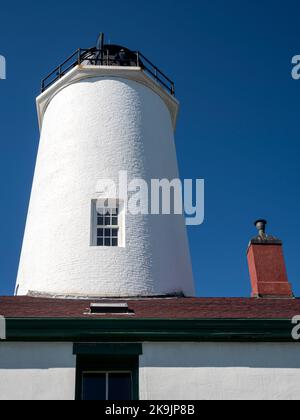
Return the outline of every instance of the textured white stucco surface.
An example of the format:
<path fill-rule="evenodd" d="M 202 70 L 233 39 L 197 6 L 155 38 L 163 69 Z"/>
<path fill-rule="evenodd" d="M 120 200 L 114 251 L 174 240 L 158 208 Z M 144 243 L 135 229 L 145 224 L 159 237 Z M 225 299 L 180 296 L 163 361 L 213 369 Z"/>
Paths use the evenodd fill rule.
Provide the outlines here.
<path fill-rule="evenodd" d="M 282 400 L 300 400 L 300 359 L 299 344 L 279 343 L 274 344 L 258 343 L 168 343 L 145 343 L 143 347 L 143 355 L 140 360 L 140 398 L 146 400 Z"/>
<path fill-rule="evenodd" d="M 132 80 L 109 77 L 88 78 L 67 86 L 56 94 L 49 103 L 44 116 L 39 149 L 17 282 L 19 296 L 30 291 L 53 294 L 109 297 L 146 296 L 183 293 L 188 296 L 194 296 L 194 285 L 185 226 L 183 216 L 126 216 L 126 246 L 122 248 L 103 248 L 90 246 L 91 218 L 91 199 L 103 198 L 96 187 L 98 180 L 109 178 L 117 182 L 119 170 L 128 171 L 129 180 L 139 178 L 146 180 L 167 178 L 171 180 L 178 177 L 178 171 L 172 122 L 170 112 L 162 98 L 149 88 Z"/>
<path fill-rule="evenodd" d="M 300 359 L 299 344 L 287 343 L 243 343 L 143 343 L 143 354 L 140 358 L 140 399 L 145 400 L 291 400 L 298 400 L 300 396 Z M 0 400 L 75 400 L 76 360 L 72 353 L 73 347 L 72 343 L 10 343 L 0 342 Z"/>
<path fill-rule="evenodd" d="M 72 354 L 72 343 L 8 343 L 0 342 L 0 400 L 74 400 L 75 396 L 75 371 L 76 362 L 75 358 Z"/>

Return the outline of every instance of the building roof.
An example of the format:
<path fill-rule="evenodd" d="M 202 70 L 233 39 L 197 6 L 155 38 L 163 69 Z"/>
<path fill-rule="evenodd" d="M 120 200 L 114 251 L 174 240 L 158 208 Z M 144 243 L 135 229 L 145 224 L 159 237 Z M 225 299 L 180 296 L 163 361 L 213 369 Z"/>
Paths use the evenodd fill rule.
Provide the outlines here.
<path fill-rule="evenodd" d="M 117 318 L 138 319 L 172 319 L 176 320 L 197 319 L 201 320 L 216 319 L 251 319 L 290 320 L 295 316 L 300 314 L 300 299 L 266 299 L 244 298 L 162 298 L 111 300 L 104 299 L 100 300 L 54 299 L 31 297 L 0 297 L 0 315 L 9 318 L 59 318 L 76 319 L 80 318 L 87 319 L 104 318 L 113 319 Z M 91 303 L 113 303 L 117 302 L 127 303 L 129 308 L 132 313 L 119 315 L 109 314 L 90 314 L 90 307 Z"/>

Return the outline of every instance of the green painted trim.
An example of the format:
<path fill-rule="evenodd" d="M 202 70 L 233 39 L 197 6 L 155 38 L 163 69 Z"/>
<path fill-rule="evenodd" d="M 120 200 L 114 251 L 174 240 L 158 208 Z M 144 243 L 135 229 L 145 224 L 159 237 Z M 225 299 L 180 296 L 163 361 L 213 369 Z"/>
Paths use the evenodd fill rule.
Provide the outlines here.
<path fill-rule="evenodd" d="M 85 344 L 75 343 L 73 347 L 73 355 L 89 356 L 93 355 L 98 356 L 138 356 L 143 354 L 142 344 L 136 344 L 114 343 L 103 343 L 99 344 L 95 343 L 89 343 Z"/>
<path fill-rule="evenodd" d="M 101 357 L 101 359 L 96 356 L 83 356 L 79 355 L 81 356 L 77 356 L 76 367 L 76 379 L 75 396 L 75 400 L 79 401 L 82 400 L 82 376 L 83 372 L 90 371 L 102 371 L 111 372 L 123 370 L 132 372 L 132 396 L 133 400 L 138 401 L 139 399 L 139 360 L 138 356 L 132 357 Z"/>
<path fill-rule="evenodd" d="M 293 326 L 291 320 L 281 319 L 276 320 L 214 319 L 210 320 L 192 319 L 179 320 L 157 319 L 52 319 L 47 318 L 33 319 L 17 319 L 7 318 L 6 322 L 7 328 L 7 341 L 52 341 L 81 342 L 126 342 L 132 343 L 148 341 L 191 341 L 243 341 L 247 342 L 256 341 L 269 342 L 293 342 L 291 334 Z"/>

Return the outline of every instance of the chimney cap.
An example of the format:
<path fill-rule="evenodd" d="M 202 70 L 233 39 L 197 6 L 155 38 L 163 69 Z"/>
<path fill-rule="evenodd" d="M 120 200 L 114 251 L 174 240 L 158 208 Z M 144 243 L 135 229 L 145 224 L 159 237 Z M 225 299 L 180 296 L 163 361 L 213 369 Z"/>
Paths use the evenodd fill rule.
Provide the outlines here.
<path fill-rule="evenodd" d="M 267 221 L 264 219 L 260 219 L 255 222 L 255 225 L 259 233 L 259 236 L 264 239 L 267 237 L 266 234 L 266 229 Z"/>
<path fill-rule="evenodd" d="M 264 227 L 268 224 L 267 220 L 263 219 L 259 219 L 253 224 L 257 227 L 261 226 L 259 225 L 264 225 Z"/>
<path fill-rule="evenodd" d="M 269 235 L 266 234 L 266 227 L 268 223 L 266 219 L 257 219 L 254 224 L 258 231 L 258 235 L 251 240 L 250 245 L 253 244 L 276 245 L 282 245 L 282 241 L 279 239 L 273 236 Z"/>

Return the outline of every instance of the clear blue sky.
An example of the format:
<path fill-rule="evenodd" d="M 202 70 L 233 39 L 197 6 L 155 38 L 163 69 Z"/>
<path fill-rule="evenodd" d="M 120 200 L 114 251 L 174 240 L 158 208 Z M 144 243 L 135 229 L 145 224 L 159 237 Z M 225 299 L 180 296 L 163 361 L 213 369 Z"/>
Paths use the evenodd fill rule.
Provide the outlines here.
<path fill-rule="evenodd" d="M 0 144 L 1 205 L 0 209 L 1 233 L 0 295 L 11 294 L 13 290 L 24 228 L 39 137 L 34 99 L 39 91 L 40 79 L 78 47 L 86 48 L 94 45 L 98 32 L 104 31 L 112 43 L 118 43 L 143 52 L 176 81 L 178 97 L 182 106 L 176 140 L 182 178 L 204 178 L 206 182 L 206 220 L 203 226 L 188 228 L 198 296 L 248 296 L 250 291 L 246 257 L 247 242 L 255 233 L 253 223 L 256 218 L 263 217 L 269 219 L 269 232 L 283 239 L 289 276 L 296 294 L 300 296 L 300 266 L 299 257 L 300 225 L 299 171 L 300 149 L 299 117 L 300 113 L 300 83 L 291 79 L 291 57 L 300 53 L 299 19 L 300 5 L 299 0 L 164 0 L 148 2 L 138 1 L 66 0 L 46 2 L 12 0 L 1 5 L 0 42 L 0 54 L 6 55 L 8 80 L 0 82 L 0 119 L 1 123 Z"/>

